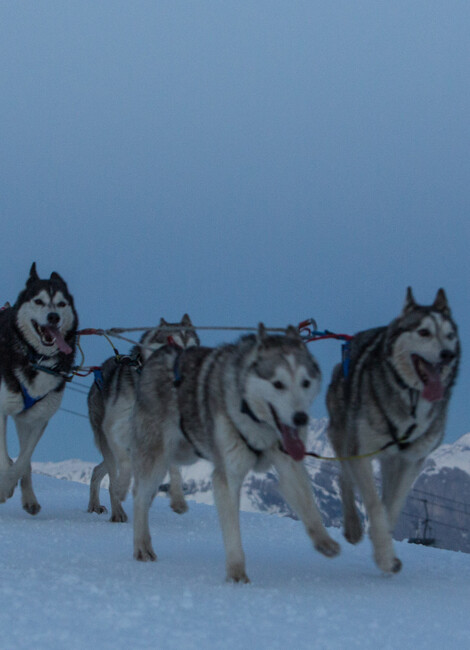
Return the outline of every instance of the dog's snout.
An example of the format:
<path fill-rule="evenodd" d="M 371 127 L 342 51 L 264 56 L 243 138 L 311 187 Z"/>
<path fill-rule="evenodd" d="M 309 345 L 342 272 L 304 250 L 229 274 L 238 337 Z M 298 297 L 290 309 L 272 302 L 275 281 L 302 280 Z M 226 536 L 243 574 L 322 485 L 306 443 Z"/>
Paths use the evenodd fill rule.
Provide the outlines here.
<path fill-rule="evenodd" d="M 60 320 L 60 315 L 55 312 L 50 312 L 47 316 L 47 320 L 50 325 L 56 325 L 58 324 Z"/>
<path fill-rule="evenodd" d="M 454 358 L 455 357 L 455 353 L 451 350 L 447 349 L 445 349 L 441 351 L 440 356 L 442 362 L 446 364 L 451 362 Z"/>
<path fill-rule="evenodd" d="M 307 413 L 301 411 L 297 411 L 299 412 L 294 413 L 293 420 L 294 425 L 297 426 L 303 426 L 307 424 L 309 419 L 309 417 Z"/>

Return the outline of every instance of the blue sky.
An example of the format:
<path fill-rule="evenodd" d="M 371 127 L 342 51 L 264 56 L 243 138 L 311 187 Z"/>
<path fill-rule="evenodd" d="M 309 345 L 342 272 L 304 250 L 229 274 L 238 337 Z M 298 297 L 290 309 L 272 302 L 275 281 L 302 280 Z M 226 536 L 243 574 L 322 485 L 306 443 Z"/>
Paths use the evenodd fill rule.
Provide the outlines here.
<path fill-rule="evenodd" d="M 144 0 L 137 2 L 33 0 L 0 4 L 0 135 L 2 144 L 0 206 L 3 245 L 0 263 L 4 300 L 15 300 L 34 259 L 42 276 L 55 270 L 63 275 L 74 294 L 82 327 L 145 326 L 189 312 L 196 324 L 284 326 L 314 315 L 320 327 L 350 333 L 388 323 L 400 310 L 409 284 L 420 302 L 431 303 L 440 285 L 446 290 L 463 338 L 464 358 L 450 411 L 447 442 L 470 430 L 468 398 L 470 381 L 465 352 L 470 320 L 468 295 L 470 100 L 470 6 L 465 2 L 352 2 Z M 96 456 L 87 420 L 58 413 L 36 451 L 36 460 Z M 325 387 L 340 353 L 338 344 L 326 341 L 311 348 L 322 365 Z M 103 339 L 84 341 L 87 363 L 100 363 L 110 352 Z M 86 414 L 85 396 L 68 390 L 63 406 Z M 237 335 L 202 334 L 203 343 L 211 345 Z M 314 404 L 313 415 L 325 415 L 324 395 Z"/>

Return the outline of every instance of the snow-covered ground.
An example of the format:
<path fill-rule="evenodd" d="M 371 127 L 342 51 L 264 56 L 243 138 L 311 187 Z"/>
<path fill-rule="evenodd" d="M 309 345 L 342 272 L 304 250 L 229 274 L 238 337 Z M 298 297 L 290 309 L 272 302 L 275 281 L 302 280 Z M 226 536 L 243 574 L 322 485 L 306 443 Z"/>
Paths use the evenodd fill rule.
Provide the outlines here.
<path fill-rule="evenodd" d="M 0 533 L 2 553 L 0 586 L 2 649 L 69 650 L 89 648 L 198 650 L 254 648 L 342 649 L 347 648 L 443 648 L 462 649 L 470 647 L 468 604 L 470 596 L 470 555 L 399 543 L 395 547 L 404 564 L 402 572 L 392 578 L 383 576 L 373 564 L 368 540 L 354 548 L 342 542 L 342 556 L 330 561 L 313 550 L 299 521 L 262 514 L 241 512 L 242 531 L 251 585 L 232 585 L 224 582 L 224 555 L 215 507 L 191 502 L 189 512 L 180 517 L 172 512 L 165 497 L 157 497 L 151 511 L 151 529 L 159 562 L 142 564 L 132 560 L 132 524 L 109 524 L 108 517 L 87 514 L 88 486 L 35 474 L 34 485 L 43 510 L 34 518 L 22 511 L 19 493 L 0 507 Z M 340 531 L 333 529 L 330 533 L 341 542 Z M 126 508 L 132 514 L 131 499 Z"/>

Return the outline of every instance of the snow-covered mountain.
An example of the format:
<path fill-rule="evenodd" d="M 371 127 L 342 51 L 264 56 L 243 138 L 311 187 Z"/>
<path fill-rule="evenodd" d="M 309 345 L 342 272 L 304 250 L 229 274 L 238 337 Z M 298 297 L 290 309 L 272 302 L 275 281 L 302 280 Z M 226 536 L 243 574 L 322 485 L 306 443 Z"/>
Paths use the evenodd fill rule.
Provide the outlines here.
<path fill-rule="evenodd" d="M 426 542 L 433 540 L 433 544 L 438 547 L 470 553 L 470 432 L 457 439 L 455 443 L 442 445 L 428 459 L 421 474 L 415 482 L 395 531 L 396 538 L 417 537 Z"/>
<path fill-rule="evenodd" d="M 397 539 L 416 538 L 426 542 L 432 539 L 436 547 L 470 552 L 470 432 L 452 444 L 443 445 L 429 457 L 408 498 L 394 533 Z M 341 527 L 342 517 L 338 480 L 338 463 L 329 461 L 308 459 L 306 463 L 311 477 L 317 502 L 327 526 Z M 296 518 L 278 492 L 276 475 L 273 471 L 263 474 L 250 473 L 244 483 L 240 508 L 245 511 L 263 512 Z M 203 460 L 194 465 L 182 468 L 186 498 L 200 503 L 213 504 L 211 480 L 211 465 Z M 56 463 L 33 463 L 33 472 L 81 483 L 89 484 L 94 463 L 78 460 L 67 460 Z M 327 418 L 312 421 L 309 433 L 308 448 L 321 456 L 332 456 L 333 452 L 326 436 Z M 109 498 L 107 491 L 103 490 L 102 503 L 108 506 Z M 103 482 L 103 489 L 108 487 L 107 476 Z M 132 506 L 129 498 L 126 508 L 129 512 Z M 362 504 L 358 505 L 363 512 Z"/>

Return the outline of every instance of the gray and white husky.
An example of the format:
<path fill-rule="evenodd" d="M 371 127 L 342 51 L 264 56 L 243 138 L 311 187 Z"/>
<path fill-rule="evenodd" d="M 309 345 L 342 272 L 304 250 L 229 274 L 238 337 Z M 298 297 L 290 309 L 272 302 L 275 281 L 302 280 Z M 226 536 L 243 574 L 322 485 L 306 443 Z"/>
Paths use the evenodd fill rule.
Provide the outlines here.
<path fill-rule="evenodd" d="M 156 556 L 152 547 L 148 519 L 149 508 L 165 473 L 172 464 L 192 464 L 201 457 L 213 463 L 213 489 L 225 545 L 227 579 L 236 582 L 248 582 L 239 526 L 239 503 L 242 483 L 249 470 L 262 471 L 273 465 L 278 473 L 281 492 L 302 521 L 317 550 L 329 557 L 339 554 L 339 546 L 327 533 L 313 498 L 311 483 L 303 463 L 308 420 L 308 410 L 319 390 L 321 378 L 319 367 L 308 351 L 295 328 L 289 327 L 285 335 L 268 335 L 261 324 L 257 334 L 244 336 L 236 343 L 214 348 L 192 348 L 181 352 L 168 348 L 155 352 L 145 365 L 139 382 L 133 420 L 134 522 L 134 557 L 140 561 L 155 560 Z"/>
<path fill-rule="evenodd" d="M 329 437 L 338 456 L 351 458 L 341 463 L 341 482 L 345 538 L 351 543 L 357 543 L 362 538 L 362 527 L 354 499 L 354 485 L 358 487 L 364 503 L 370 524 L 369 532 L 373 547 L 376 564 L 385 572 L 399 572 L 402 563 L 394 554 L 392 533 L 410 487 L 419 473 L 425 459 L 442 441 L 451 391 L 457 374 L 460 352 L 457 328 L 452 318 L 445 293 L 440 288 L 432 306 L 421 306 L 416 303 L 409 287 L 402 314 L 388 326 L 359 332 L 352 341 L 349 371 L 346 377 L 342 365 L 336 367 L 326 396 L 330 418 Z M 380 497 L 375 485 L 371 457 L 377 457 L 381 465 L 382 493 Z"/>
<path fill-rule="evenodd" d="M 100 514 L 108 510 L 100 504 L 99 495 L 101 480 L 109 473 L 109 488 L 113 522 L 127 522 L 127 516 L 121 504 L 125 500 L 131 480 L 130 443 L 130 415 L 134 406 L 136 386 L 143 366 L 155 350 L 168 345 L 176 349 L 183 349 L 200 343 L 189 316 L 185 314 L 179 323 L 168 323 L 162 317 L 159 326 L 144 333 L 138 345 L 134 346 L 129 356 L 115 356 L 106 360 L 101 368 L 101 374 L 91 387 L 88 397 L 88 407 L 90 422 L 94 433 L 95 443 L 103 456 L 103 461 L 94 468 L 91 479 L 88 511 Z M 181 475 L 177 467 L 171 466 L 170 471 L 170 490 L 171 506 L 176 513 L 185 513 L 187 507 L 183 492 Z"/>
<path fill-rule="evenodd" d="M 74 359 L 76 331 L 78 322 L 73 299 L 64 280 L 54 271 L 48 279 L 39 279 L 34 262 L 25 288 L 19 295 L 13 307 L 5 306 L 0 312 L 0 503 L 11 497 L 17 484 L 21 479 L 22 501 L 23 508 L 31 515 L 39 513 L 40 507 L 32 487 L 31 472 L 31 460 L 32 454 L 50 419 L 60 406 L 65 384 L 65 379 L 71 371 Z M 8 415 L 15 421 L 20 447 L 18 458 L 12 463 L 7 450 L 6 428 Z"/>

